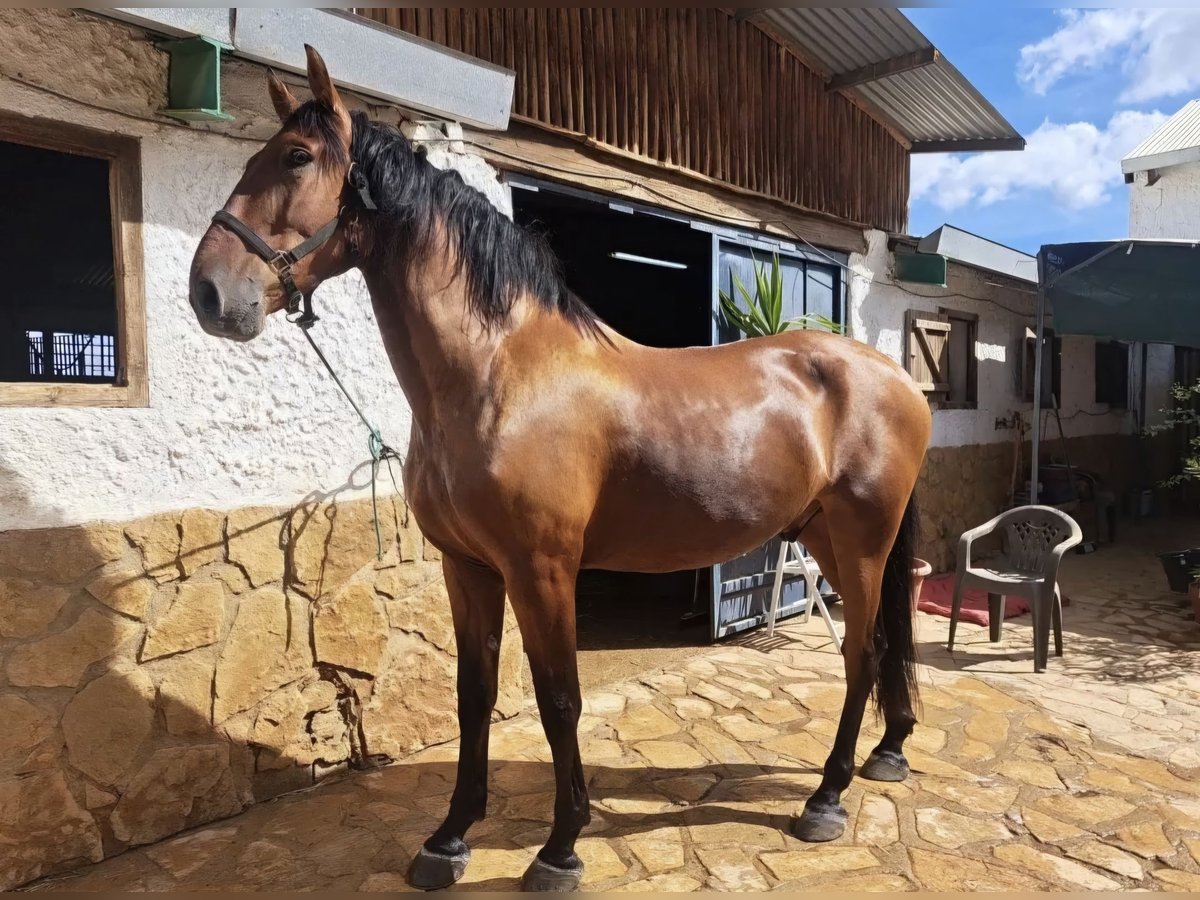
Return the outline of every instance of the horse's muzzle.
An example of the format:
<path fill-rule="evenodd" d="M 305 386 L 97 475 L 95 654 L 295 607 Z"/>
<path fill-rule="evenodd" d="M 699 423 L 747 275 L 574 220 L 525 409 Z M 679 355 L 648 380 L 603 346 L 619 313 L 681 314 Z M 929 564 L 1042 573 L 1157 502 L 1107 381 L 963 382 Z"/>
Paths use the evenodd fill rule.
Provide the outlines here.
<path fill-rule="evenodd" d="M 190 302 L 202 329 L 208 334 L 238 341 L 249 341 L 262 332 L 264 324 L 263 306 L 260 299 L 239 296 L 223 289 L 218 280 L 198 275 L 192 278 L 190 286 Z"/>

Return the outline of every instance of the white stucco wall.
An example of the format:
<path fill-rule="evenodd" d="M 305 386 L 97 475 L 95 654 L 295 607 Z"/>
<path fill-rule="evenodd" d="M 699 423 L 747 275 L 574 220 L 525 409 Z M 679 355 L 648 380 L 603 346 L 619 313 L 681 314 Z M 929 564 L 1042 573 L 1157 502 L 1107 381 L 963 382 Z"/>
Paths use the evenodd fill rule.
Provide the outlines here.
<path fill-rule="evenodd" d="M 63 120 L 137 136 L 141 141 L 150 408 L 144 409 L 0 409 L 0 530 L 53 526 L 96 520 L 125 520 L 151 513 L 196 506 L 231 508 L 255 504 L 290 504 L 306 498 L 351 497 L 369 492 L 369 457 L 366 432 L 295 327 L 275 315 L 260 338 L 244 345 L 208 337 L 200 329 L 187 300 L 187 276 L 192 254 L 214 211 L 221 207 L 258 143 L 192 129 L 147 122 L 64 100 L 5 78 L 0 78 L 0 109 Z M 321 287 L 314 295 L 321 320 L 312 333 L 387 441 L 402 452 L 407 444 L 410 414 L 385 355 L 361 278 L 353 272 Z M 436 165 L 454 164 L 469 182 L 486 189 L 495 203 L 508 205 L 506 191 L 483 160 L 459 155 L 449 143 L 429 153 Z M 53 76 L 85 85 L 99 60 L 85 56 L 58 58 Z M 266 101 L 262 69 L 251 73 Z"/>
<path fill-rule="evenodd" d="M 1129 237 L 1141 238 L 1200 239 L 1200 162 L 1162 169 L 1159 178 L 1153 186 L 1148 184 L 1148 172 L 1137 173 L 1130 189 Z"/>
<path fill-rule="evenodd" d="M 1001 285 L 1007 279 L 951 263 L 946 288 L 893 283 L 892 259 L 884 232 L 870 231 L 867 253 L 851 255 L 848 299 L 851 334 L 901 362 L 905 311 L 912 309 L 934 312 L 945 307 L 979 315 L 976 355 L 978 362 L 978 404 L 975 410 L 935 410 L 932 446 L 949 447 L 1012 441 L 1012 431 L 995 427 L 996 418 L 1010 418 L 1012 411 L 1020 411 L 1028 423 L 1033 404 L 1021 399 L 1019 376 L 1025 327 L 1034 325 L 1035 296 L 1033 286 Z M 1063 337 L 1061 415 L 1067 437 L 1132 431 L 1132 416 L 1125 410 L 1113 411 L 1094 402 L 1094 342 L 1091 338 Z M 1130 352 L 1137 361 L 1135 376 L 1140 378 L 1140 356 L 1136 350 Z M 1051 432 L 1057 438 L 1057 424 L 1050 424 Z"/>

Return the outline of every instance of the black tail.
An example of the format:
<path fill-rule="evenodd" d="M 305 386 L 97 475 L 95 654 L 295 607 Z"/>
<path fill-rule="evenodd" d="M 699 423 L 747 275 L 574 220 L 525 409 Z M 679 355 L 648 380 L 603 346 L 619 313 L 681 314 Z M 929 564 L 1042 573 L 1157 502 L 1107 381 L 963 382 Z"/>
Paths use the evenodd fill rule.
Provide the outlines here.
<path fill-rule="evenodd" d="M 919 539 L 919 520 L 915 494 L 909 500 L 894 544 L 887 559 L 882 587 L 881 603 L 876 627 L 883 639 L 884 650 L 878 664 L 876 702 L 879 710 L 908 708 L 915 712 L 919 701 L 916 673 L 916 651 L 914 629 L 915 613 L 911 571 Z"/>

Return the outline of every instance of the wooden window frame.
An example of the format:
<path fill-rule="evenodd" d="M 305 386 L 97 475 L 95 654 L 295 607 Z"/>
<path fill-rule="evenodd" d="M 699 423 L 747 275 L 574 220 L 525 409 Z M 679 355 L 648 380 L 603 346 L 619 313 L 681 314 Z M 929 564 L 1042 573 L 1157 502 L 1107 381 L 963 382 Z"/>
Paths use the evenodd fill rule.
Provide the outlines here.
<path fill-rule="evenodd" d="M 929 356 L 933 351 L 926 340 L 922 340 L 918 333 L 918 321 L 930 324 L 943 324 L 947 342 L 949 338 L 949 324 L 939 312 L 911 308 L 904 313 L 904 335 L 902 343 L 904 358 L 904 368 L 916 381 L 919 388 L 926 396 L 931 406 L 937 410 L 948 399 L 949 381 L 935 382 L 922 381 L 917 361 L 918 354 L 924 354 L 924 368 L 929 369 L 932 376 L 940 375 L 937 366 Z"/>
<path fill-rule="evenodd" d="M 1057 408 L 1062 409 L 1061 383 L 1062 339 L 1052 328 L 1045 327 L 1043 337 L 1049 349 L 1048 358 L 1043 367 L 1043 391 L 1049 384 L 1049 394 L 1054 397 Z M 1024 329 L 1024 337 L 1021 344 L 1021 364 L 1018 381 L 1018 399 L 1031 404 L 1034 400 L 1034 387 L 1036 360 L 1031 349 L 1036 343 L 1036 329 L 1034 323 L 1027 323 Z M 1050 408 L 1048 403 L 1043 401 L 1043 409 Z"/>
<path fill-rule="evenodd" d="M 961 400 L 948 399 L 939 403 L 939 408 L 944 409 L 973 410 L 978 409 L 978 359 L 977 352 L 979 315 L 955 309 L 942 307 L 938 310 L 941 317 L 950 322 L 952 334 L 956 323 L 965 323 L 968 331 L 967 348 L 967 368 L 966 389 L 969 399 Z M 954 362 L 951 357 L 950 363 L 952 370 Z"/>
<path fill-rule="evenodd" d="M 114 290 L 116 305 L 116 378 L 113 384 L 23 382 L 0 382 L 0 407 L 118 407 L 137 408 L 150 406 L 147 364 L 140 142 L 135 138 L 73 124 L 0 112 L 0 141 L 104 160 L 109 168 L 109 203 L 113 241 Z"/>

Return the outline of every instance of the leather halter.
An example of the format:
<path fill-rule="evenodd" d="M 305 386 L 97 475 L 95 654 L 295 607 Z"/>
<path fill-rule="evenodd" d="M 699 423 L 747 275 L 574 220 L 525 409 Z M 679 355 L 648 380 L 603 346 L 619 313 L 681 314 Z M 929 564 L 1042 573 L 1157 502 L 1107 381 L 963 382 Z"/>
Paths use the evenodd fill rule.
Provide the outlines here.
<path fill-rule="evenodd" d="M 211 220 L 228 228 L 241 239 L 248 249 L 265 262 L 277 276 L 287 296 L 287 315 L 290 321 L 306 329 L 319 320 L 312 308 L 311 296 L 300 290 L 294 281 L 293 267 L 301 260 L 329 241 L 341 226 L 347 206 L 343 205 L 336 216 L 308 238 L 289 250 L 275 250 L 251 228 L 230 212 L 220 209 Z M 347 187 L 352 188 L 362 209 L 374 211 L 377 207 L 371 196 L 366 176 L 352 161 L 346 177 Z M 352 242 L 351 252 L 357 256 L 357 248 Z"/>

